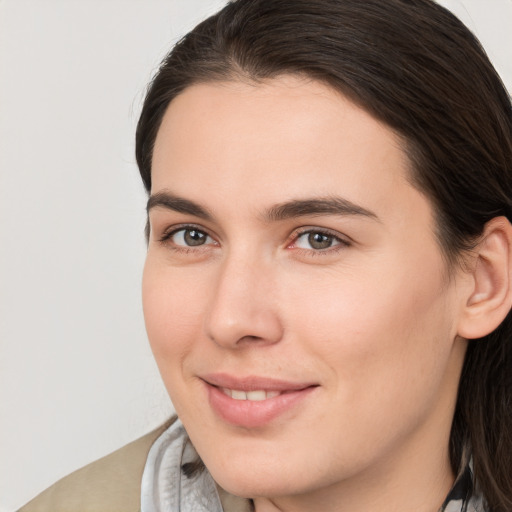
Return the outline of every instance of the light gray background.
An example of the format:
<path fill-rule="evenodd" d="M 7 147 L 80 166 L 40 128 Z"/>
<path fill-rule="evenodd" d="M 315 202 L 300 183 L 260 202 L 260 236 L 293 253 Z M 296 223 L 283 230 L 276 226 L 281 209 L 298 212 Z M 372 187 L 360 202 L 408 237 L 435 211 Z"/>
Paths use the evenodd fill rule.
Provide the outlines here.
<path fill-rule="evenodd" d="M 225 2 L 215 0 L 0 0 L 0 512 L 14 510 L 60 477 L 143 434 L 162 422 L 172 410 L 148 348 L 141 311 L 140 280 L 145 248 L 143 238 L 145 196 L 133 158 L 133 133 L 145 85 L 173 41 Z M 508 86 L 512 91 L 512 0 L 446 0 L 442 3 L 450 7 L 477 33 Z"/>

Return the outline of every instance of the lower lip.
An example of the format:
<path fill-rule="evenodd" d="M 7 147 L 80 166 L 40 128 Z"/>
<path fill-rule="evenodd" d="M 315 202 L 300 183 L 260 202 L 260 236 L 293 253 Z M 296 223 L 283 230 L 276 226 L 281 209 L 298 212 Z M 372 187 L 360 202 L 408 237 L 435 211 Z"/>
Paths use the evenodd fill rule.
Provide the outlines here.
<path fill-rule="evenodd" d="M 245 428 L 255 428 L 264 426 L 288 411 L 294 409 L 314 391 L 317 387 L 313 386 L 299 390 L 286 392 L 276 397 L 260 401 L 238 400 L 232 398 L 228 396 L 220 389 L 205 382 L 207 389 L 209 402 L 215 413 L 228 423 Z"/>

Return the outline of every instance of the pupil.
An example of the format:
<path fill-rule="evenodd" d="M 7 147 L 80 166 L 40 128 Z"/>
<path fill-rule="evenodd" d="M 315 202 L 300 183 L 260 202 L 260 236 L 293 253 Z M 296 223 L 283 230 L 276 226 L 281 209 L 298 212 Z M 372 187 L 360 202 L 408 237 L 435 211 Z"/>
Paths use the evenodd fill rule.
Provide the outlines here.
<path fill-rule="evenodd" d="M 310 233 L 308 237 L 308 241 L 311 246 L 315 249 L 324 249 L 330 247 L 332 243 L 332 237 L 321 233 Z"/>
<path fill-rule="evenodd" d="M 192 246 L 196 246 L 204 244 L 206 238 L 204 233 L 201 232 L 196 230 L 186 230 L 185 233 L 184 238 L 187 245 Z"/>

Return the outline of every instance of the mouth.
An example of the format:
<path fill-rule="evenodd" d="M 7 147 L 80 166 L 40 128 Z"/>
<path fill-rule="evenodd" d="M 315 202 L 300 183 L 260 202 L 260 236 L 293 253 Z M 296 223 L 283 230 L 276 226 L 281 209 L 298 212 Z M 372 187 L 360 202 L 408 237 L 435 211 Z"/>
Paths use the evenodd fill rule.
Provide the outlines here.
<path fill-rule="evenodd" d="M 201 377 L 206 389 L 209 404 L 214 414 L 222 420 L 232 425 L 247 428 L 254 428 L 263 427 L 289 412 L 294 411 L 305 405 L 309 396 L 320 387 L 317 383 L 302 382 L 288 382 L 268 378 L 251 376 L 242 378 L 235 377 L 224 374 L 215 374 Z"/>

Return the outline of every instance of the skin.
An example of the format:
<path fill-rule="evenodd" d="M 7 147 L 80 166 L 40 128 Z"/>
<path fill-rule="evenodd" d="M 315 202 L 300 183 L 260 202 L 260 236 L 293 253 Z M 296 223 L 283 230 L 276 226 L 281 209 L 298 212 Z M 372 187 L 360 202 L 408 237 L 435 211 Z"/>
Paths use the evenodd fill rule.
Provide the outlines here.
<path fill-rule="evenodd" d="M 150 344 L 171 399 L 195 446 L 215 480 L 230 493 L 255 499 L 256 511 L 352 511 L 437 511 L 455 479 L 448 460 L 448 440 L 466 344 L 458 335 L 472 282 L 467 273 L 447 268 L 434 233 L 433 211 L 427 198 L 409 183 L 410 165 L 394 132 L 333 90 L 317 82 L 291 77 L 283 77 L 259 84 L 233 82 L 193 85 L 171 102 L 157 136 L 152 167 L 152 196 L 164 192 L 191 201 L 210 213 L 208 218 L 159 205 L 150 208 L 151 231 L 143 282 L 144 311 Z M 228 424 L 211 409 L 201 376 L 217 371 L 237 376 L 254 375 L 319 384 L 300 404 L 262 427 L 245 428 Z M 285 218 L 269 218 L 269 210 L 291 200 L 336 198 L 341 198 L 372 214 L 346 213 L 301 214 L 300 208 Z M 184 224 L 204 232 L 203 245 L 187 246 Z M 325 234 L 331 246 L 320 250 L 312 246 L 305 231 Z"/>

